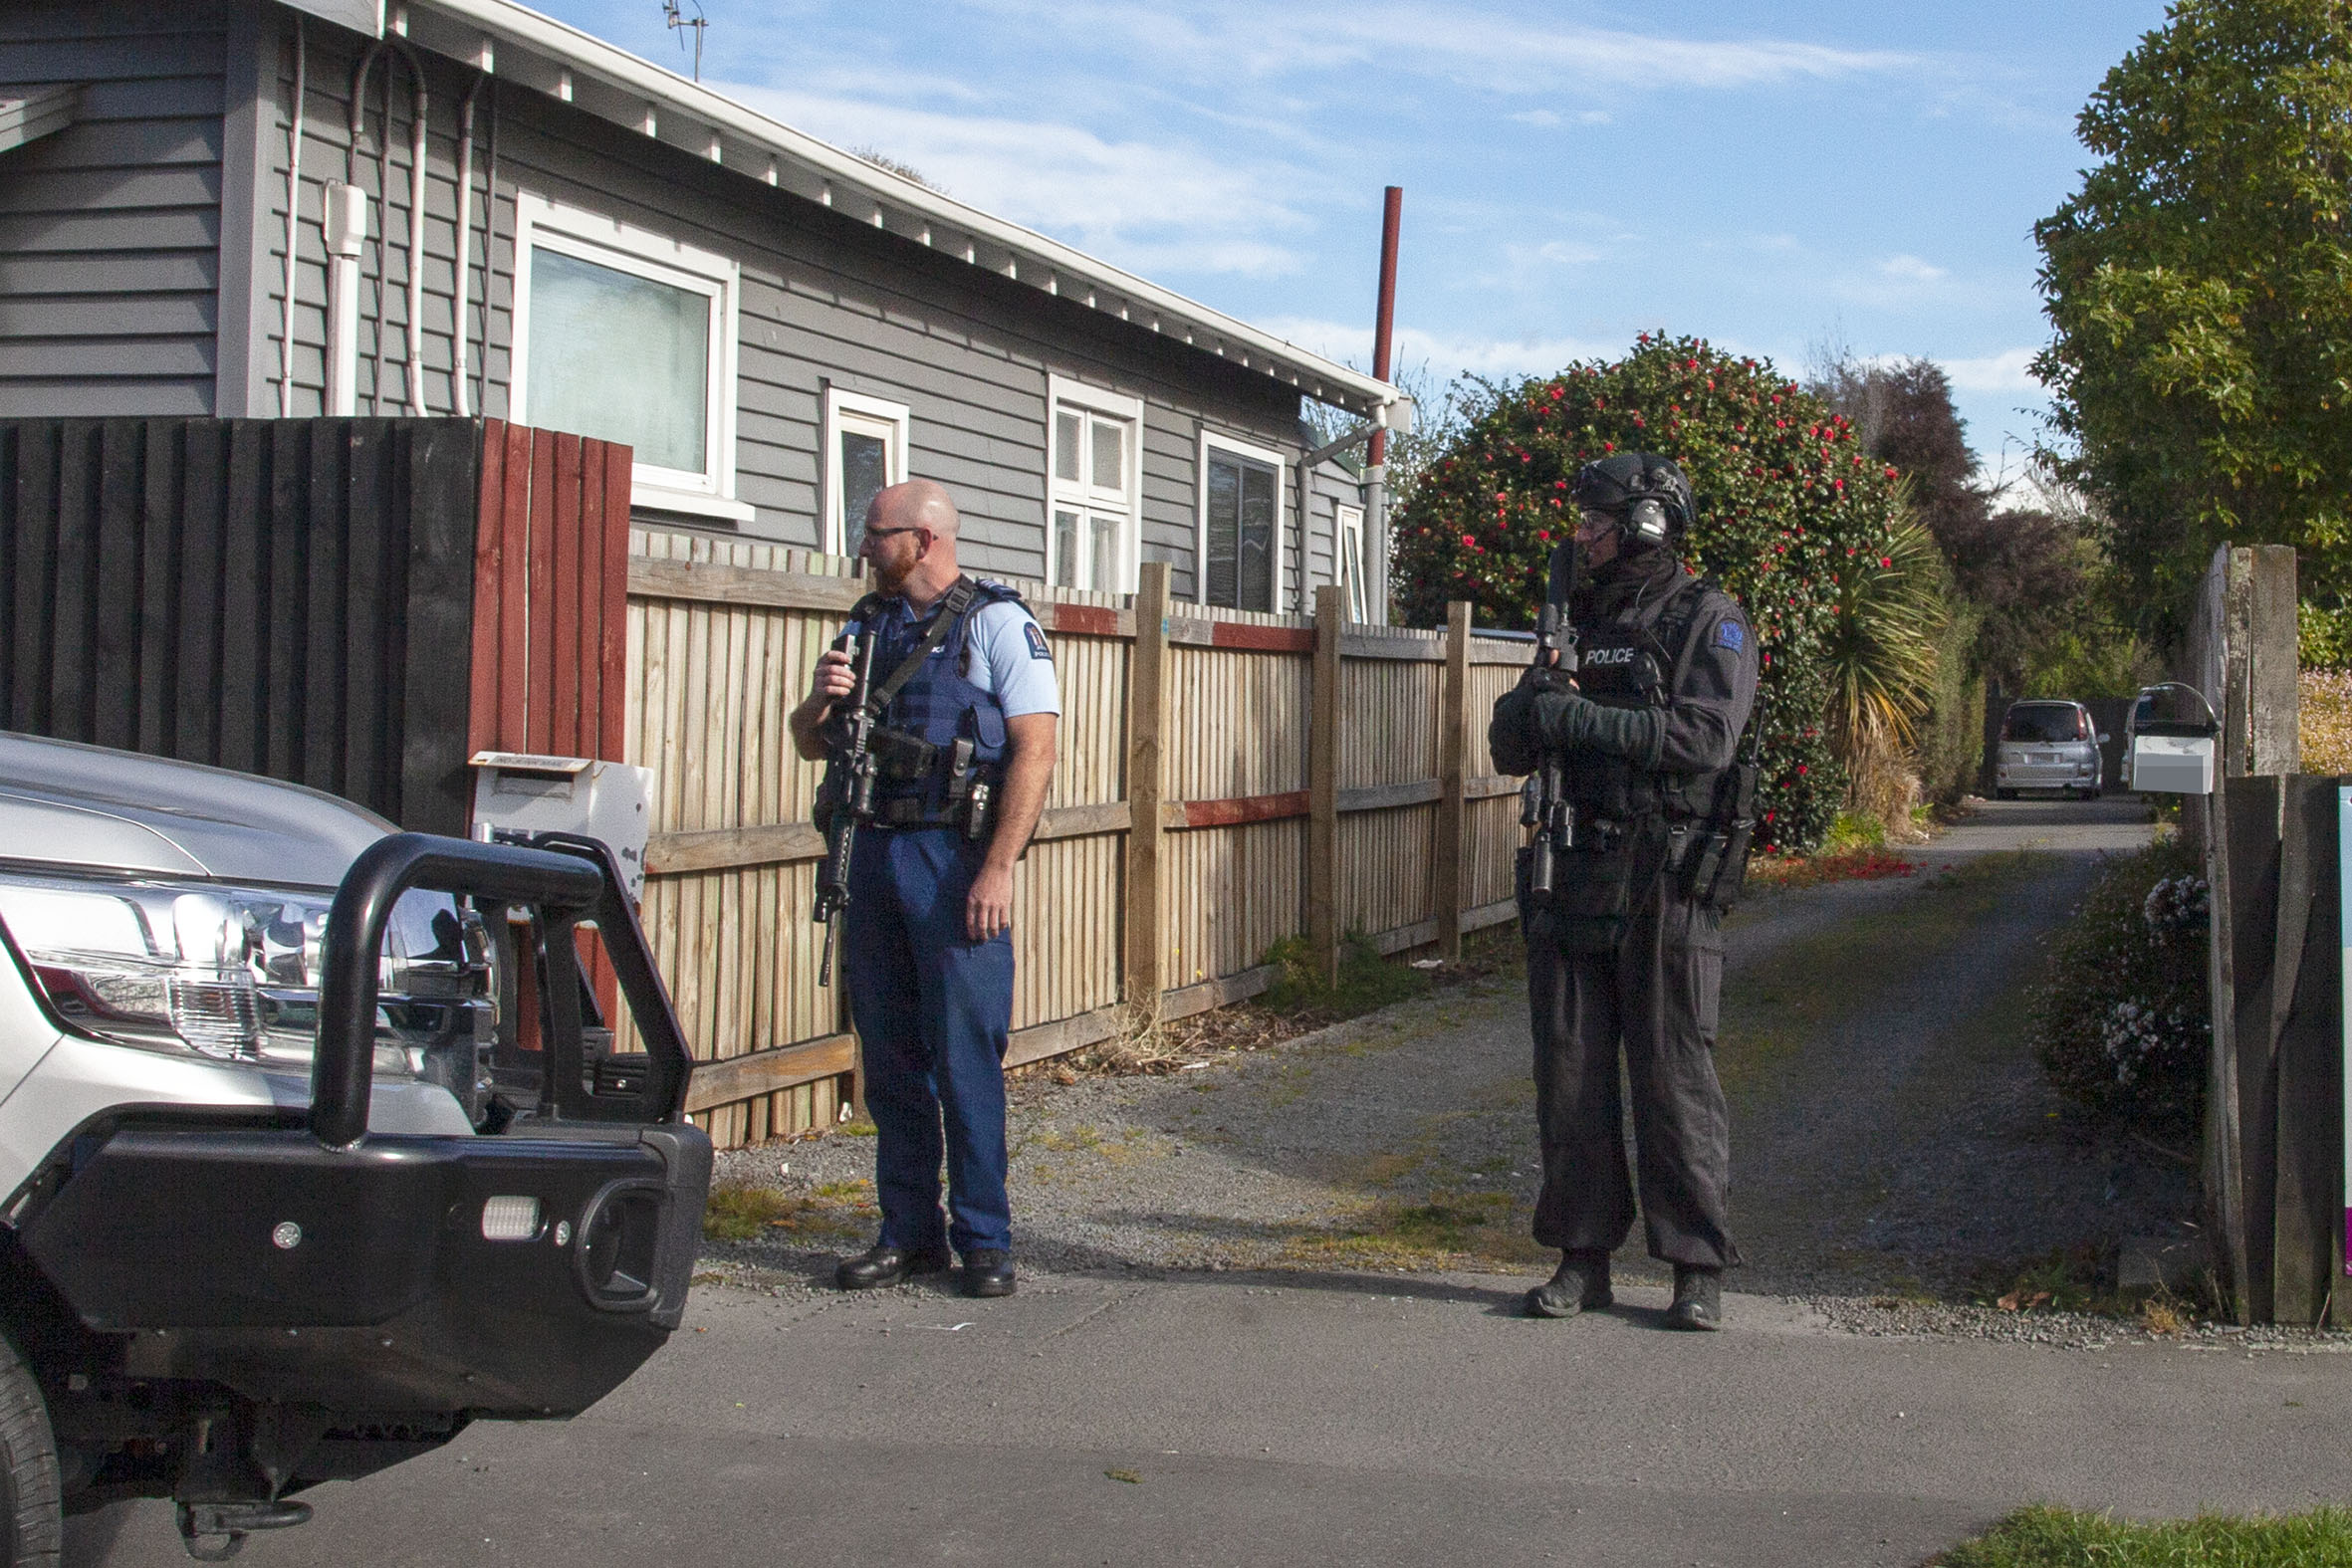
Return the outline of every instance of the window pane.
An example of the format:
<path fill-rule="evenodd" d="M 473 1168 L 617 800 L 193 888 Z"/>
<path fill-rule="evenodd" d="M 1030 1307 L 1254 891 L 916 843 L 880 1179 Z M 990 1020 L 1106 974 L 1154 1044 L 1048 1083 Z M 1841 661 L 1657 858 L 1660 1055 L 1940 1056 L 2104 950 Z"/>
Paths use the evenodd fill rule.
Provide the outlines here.
<path fill-rule="evenodd" d="M 1122 580 L 1119 558 L 1119 540 L 1121 520 L 1114 516 L 1095 515 L 1090 517 L 1092 544 L 1089 581 L 1085 585 L 1098 590 L 1117 590 Z"/>
<path fill-rule="evenodd" d="M 1351 618 L 1360 622 L 1367 617 L 1364 544 L 1361 511 L 1349 508 L 1339 508 L 1337 514 L 1338 528 L 1339 579 L 1346 591 Z"/>
<path fill-rule="evenodd" d="M 1092 424 L 1091 484 L 1097 488 L 1124 491 L 1124 429 L 1121 425 L 1096 419 Z"/>
<path fill-rule="evenodd" d="M 1074 482 L 1080 478 L 1080 448 L 1082 422 L 1078 413 L 1062 410 L 1056 414 L 1056 451 L 1055 470 L 1057 479 Z"/>
<path fill-rule="evenodd" d="M 1237 608 L 1237 563 L 1242 486 L 1241 465 L 1232 459 L 1214 456 L 1209 460 L 1206 509 L 1206 559 L 1203 564 L 1206 603 Z"/>
<path fill-rule="evenodd" d="M 1078 586 L 1079 516 L 1076 512 L 1058 509 L 1055 514 L 1056 540 L 1056 561 L 1053 581 L 1059 586 Z"/>
<path fill-rule="evenodd" d="M 1275 605 L 1275 558 L 1276 474 L 1274 468 L 1256 463 L 1243 463 L 1240 502 L 1240 608 L 1271 612 Z"/>
<path fill-rule="evenodd" d="M 886 440 L 870 434 L 844 430 L 836 435 L 839 442 L 845 552 L 855 554 L 862 539 L 867 509 L 876 493 L 888 484 L 888 453 Z"/>
<path fill-rule="evenodd" d="M 694 473 L 705 473 L 711 297 L 534 246 L 531 261 L 528 416 L 533 425 L 632 445 L 636 462 Z"/>

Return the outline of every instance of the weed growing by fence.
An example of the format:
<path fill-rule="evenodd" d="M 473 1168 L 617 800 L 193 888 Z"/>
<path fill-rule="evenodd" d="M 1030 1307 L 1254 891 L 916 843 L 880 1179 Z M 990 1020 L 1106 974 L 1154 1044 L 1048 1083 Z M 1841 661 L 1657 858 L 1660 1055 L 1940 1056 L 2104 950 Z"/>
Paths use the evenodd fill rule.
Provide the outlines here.
<path fill-rule="evenodd" d="M 1938 1568 L 2320 1568 L 2324 1565 L 2352 1565 L 2352 1511 L 2328 1506 L 2296 1515 L 2241 1517 L 2204 1515 L 2192 1520 L 2143 1523 L 2120 1520 L 2111 1515 L 2038 1505 L 2018 1510 L 1990 1531 L 1933 1559 Z"/>
<path fill-rule="evenodd" d="M 2207 978 L 2208 893 L 2194 860 L 2175 837 L 2109 863 L 2087 893 L 2074 921 L 2053 940 L 2043 986 L 2034 1003 L 2033 1039 L 2036 1056 L 2059 1092 L 2097 1117 L 2176 1139 L 2193 1134 L 2200 1123 L 2210 1028 Z"/>

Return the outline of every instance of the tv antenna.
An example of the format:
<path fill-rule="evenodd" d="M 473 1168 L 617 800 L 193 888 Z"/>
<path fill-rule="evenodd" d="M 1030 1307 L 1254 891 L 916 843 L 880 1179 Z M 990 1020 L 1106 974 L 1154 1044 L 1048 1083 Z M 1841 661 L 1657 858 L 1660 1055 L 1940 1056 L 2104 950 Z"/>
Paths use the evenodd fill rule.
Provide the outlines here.
<path fill-rule="evenodd" d="M 691 29 L 693 33 L 693 79 L 699 82 L 705 32 L 710 24 L 699 0 L 685 0 L 693 6 L 694 16 L 688 17 L 682 13 L 680 0 L 662 0 L 666 26 L 674 31 Z M 680 43 L 684 48 L 684 40 L 681 36 Z"/>

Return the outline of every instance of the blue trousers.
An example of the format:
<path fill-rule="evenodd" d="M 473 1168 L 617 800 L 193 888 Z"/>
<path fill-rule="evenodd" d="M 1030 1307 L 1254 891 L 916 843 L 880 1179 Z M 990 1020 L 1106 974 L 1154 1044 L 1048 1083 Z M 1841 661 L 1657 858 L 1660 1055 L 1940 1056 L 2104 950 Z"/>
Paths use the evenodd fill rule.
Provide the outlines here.
<path fill-rule="evenodd" d="M 944 1237 L 960 1252 L 1011 1247 L 1003 1058 L 1008 1045 L 1014 966 L 1010 931 L 980 944 L 966 939 L 965 902 L 984 850 L 952 828 L 860 829 L 853 851 L 849 900 L 843 912 L 844 966 L 853 1020 L 862 1044 L 867 1108 L 876 1128 L 876 1184 L 881 1216 L 880 1244 L 908 1248 L 932 1247 Z M 939 1186 L 944 1143 L 949 1219 L 941 1215 Z"/>

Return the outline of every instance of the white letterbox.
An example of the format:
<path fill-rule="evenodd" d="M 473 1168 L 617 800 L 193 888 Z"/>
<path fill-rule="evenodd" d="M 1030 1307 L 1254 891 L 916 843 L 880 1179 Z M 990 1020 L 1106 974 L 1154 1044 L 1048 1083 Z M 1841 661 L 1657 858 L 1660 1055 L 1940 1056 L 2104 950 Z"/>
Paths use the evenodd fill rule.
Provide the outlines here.
<path fill-rule="evenodd" d="M 648 769 L 608 761 L 540 755 L 482 752 L 470 758 L 476 777 L 473 819 L 475 835 L 487 838 L 493 829 L 536 832 L 561 831 L 603 840 L 618 861 L 631 903 L 641 902 L 653 776 Z"/>
<path fill-rule="evenodd" d="M 2216 742 L 2212 735 L 2167 735 L 2140 733 L 2134 737 L 2131 783 L 2135 791 L 2210 794 L 2214 791 Z"/>

